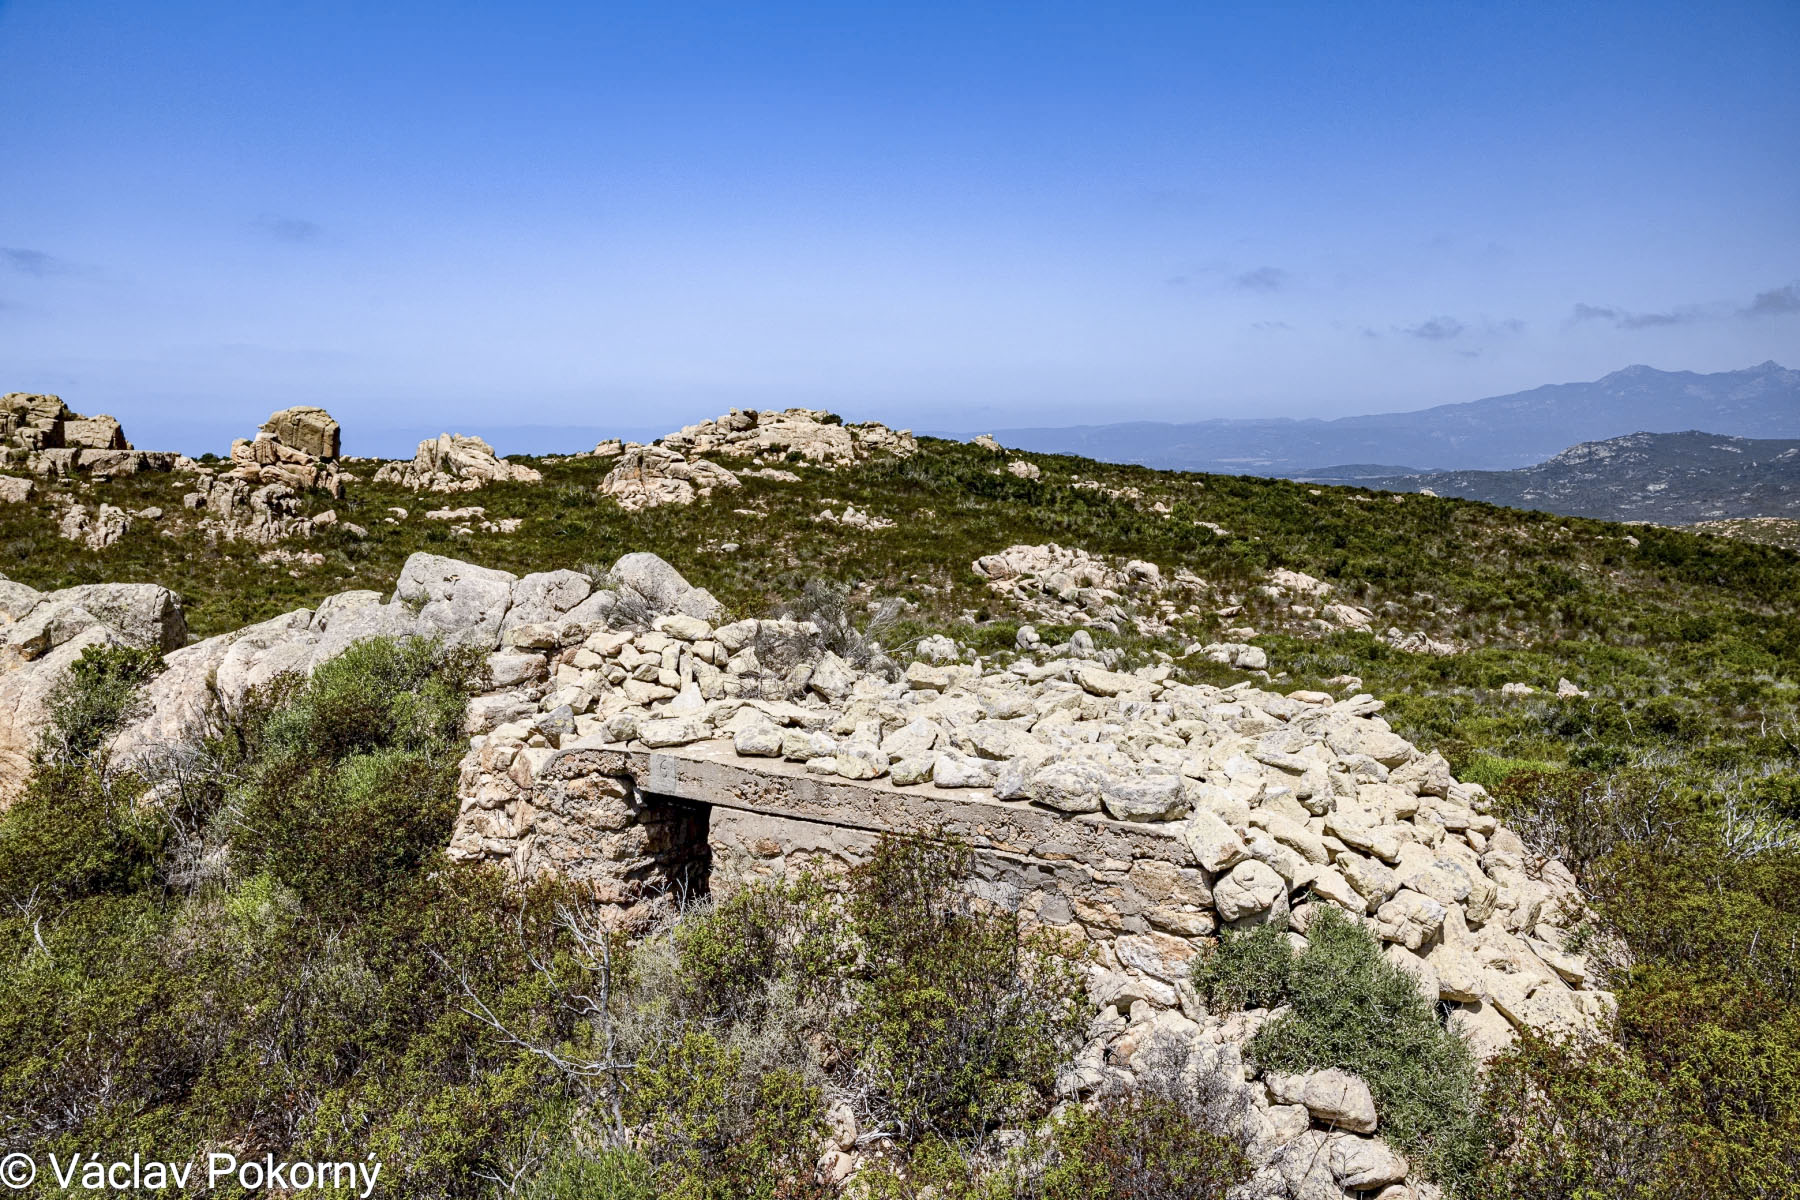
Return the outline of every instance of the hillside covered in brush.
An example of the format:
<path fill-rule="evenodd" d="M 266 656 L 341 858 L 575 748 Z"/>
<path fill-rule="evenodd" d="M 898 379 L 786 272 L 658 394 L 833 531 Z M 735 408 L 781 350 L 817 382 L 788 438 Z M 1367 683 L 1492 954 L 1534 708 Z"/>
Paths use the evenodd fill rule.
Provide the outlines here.
<path fill-rule="evenodd" d="M 1639 433 L 1573 446 L 1540 464 L 1511 471 L 1453 471 L 1358 478 L 1360 485 L 1399 492 L 1424 492 L 1596 519 L 1681 525 L 1744 519 L 1793 521 L 1800 512 L 1800 440 L 1738 438 L 1696 431 L 1677 433 Z"/>
<path fill-rule="evenodd" d="M 32 660 L 58 637 L 29 614 L 38 594 L 97 583 L 159 583 L 179 595 L 188 636 L 202 639 L 333 600 L 406 609 L 408 560 L 421 552 L 514 574 L 578 571 L 618 610 L 620 556 L 652 551 L 707 600 L 694 639 L 752 617 L 807 622 L 869 670 L 1005 672 L 1063 653 L 1164 686 L 1275 693 L 1271 705 L 1361 703 L 1483 795 L 1535 861 L 1563 863 L 1589 914 L 1556 945 L 1618 1001 L 1605 1038 L 1525 1036 L 1477 1072 L 1441 1004 L 1424 1003 L 1359 925 L 1321 920 L 1297 943 L 1276 925 L 1207 935 L 1186 979 L 1217 1020 L 1275 1030 L 1248 1043 L 1268 1064 L 1339 1068 L 1368 1079 L 1414 1173 L 1382 1197 L 1800 1196 L 1800 555 L 1774 546 L 1433 496 L 1125 466 L 912 436 L 808 412 L 732 414 L 645 445 L 611 443 L 565 455 L 500 460 L 478 439 L 445 435 L 398 463 L 339 458 L 335 421 L 297 409 L 219 458 L 140 462 L 44 446 L 10 464 L 0 511 L 0 603 L 8 652 Z M 953 899 L 970 869 L 960 849 L 890 843 L 838 893 L 807 877 L 695 915 L 661 940 L 618 950 L 619 1027 L 580 1016 L 611 1005 L 614 951 L 554 884 L 510 894 L 489 874 L 445 868 L 475 660 L 420 643 L 372 641 L 314 671 L 270 680 L 187 780 L 153 798 L 110 769 L 103 749 L 159 668 L 156 653 L 97 651 L 45 705 L 51 720 L 27 794 L 0 817 L 0 1044 L 28 1050 L 0 1068 L 0 1143 L 162 1135 L 394 1160 L 412 1196 L 827 1196 L 822 1143 L 887 1164 L 854 1177 L 897 1197 L 1236 1196 L 1249 1167 L 1196 1097 L 1141 1091 L 1093 1105 L 1052 1105 L 1059 1053 L 1083 1041 L 1054 948 Z M 681 658 L 666 620 L 611 647 L 621 678 Z M 613 1119 L 639 1132 L 627 1147 L 584 1124 L 619 1096 L 613 1034 L 643 1052 Z M 1325 1195 L 1377 1194 L 1345 1181 L 1395 1176 L 1335 1159 Z M 1143 1018 L 1126 1002 L 1087 1024 L 1090 1040 Z M 1264 1107 L 1308 1112 L 1277 1073 Z M 557 669 L 610 670 L 585 641 Z M 808 1075 L 818 1045 L 861 1048 Z M 134 1040 L 101 1054 L 102 1031 L 129 1027 Z M 999 1033 L 980 1007 L 1008 1005 Z"/>

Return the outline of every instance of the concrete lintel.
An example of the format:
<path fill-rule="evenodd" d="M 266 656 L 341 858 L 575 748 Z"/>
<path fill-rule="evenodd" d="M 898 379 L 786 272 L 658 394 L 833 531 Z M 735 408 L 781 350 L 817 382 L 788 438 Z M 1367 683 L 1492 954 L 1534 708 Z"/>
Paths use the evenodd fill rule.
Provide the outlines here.
<path fill-rule="evenodd" d="M 1136 859 L 1149 858 L 1184 866 L 1196 865 L 1177 824 L 1119 822 L 1095 814 L 1072 818 L 1025 803 L 997 801 L 985 789 L 942 789 L 929 784 L 900 788 L 885 779 L 857 781 L 805 771 L 805 765 L 774 759 L 741 759 L 726 740 L 715 740 L 657 752 L 620 746 L 618 761 L 644 791 L 679 799 L 874 832 L 927 832 L 946 828 L 981 849 L 1042 861 L 1076 861 L 1100 870 L 1124 870 Z"/>

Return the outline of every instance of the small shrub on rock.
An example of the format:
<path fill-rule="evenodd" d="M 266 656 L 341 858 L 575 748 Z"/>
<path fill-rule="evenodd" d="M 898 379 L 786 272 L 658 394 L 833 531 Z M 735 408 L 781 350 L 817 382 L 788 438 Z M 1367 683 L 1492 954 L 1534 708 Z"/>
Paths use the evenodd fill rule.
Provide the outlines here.
<path fill-rule="evenodd" d="M 143 706 L 140 690 L 163 669 L 159 651 L 118 645 L 96 645 L 87 647 L 46 699 L 51 722 L 38 753 L 41 761 L 52 763 L 85 763 L 102 753 L 111 736 L 138 714 Z"/>
<path fill-rule="evenodd" d="M 1227 940 L 1196 968 L 1196 982 L 1210 996 L 1226 1000 L 1237 994 L 1262 1006 L 1287 1005 L 1289 1010 L 1263 1027 L 1247 1047 L 1249 1056 L 1264 1069 L 1294 1073 L 1336 1067 L 1362 1077 L 1376 1101 L 1382 1134 L 1440 1182 L 1453 1183 L 1467 1172 L 1476 1149 L 1473 1128 L 1476 1070 L 1468 1045 L 1439 1024 L 1434 1007 L 1422 998 L 1412 978 L 1384 958 L 1376 938 L 1335 909 L 1324 905 L 1307 930 L 1308 948 L 1295 955 L 1282 934 L 1256 934 Z"/>

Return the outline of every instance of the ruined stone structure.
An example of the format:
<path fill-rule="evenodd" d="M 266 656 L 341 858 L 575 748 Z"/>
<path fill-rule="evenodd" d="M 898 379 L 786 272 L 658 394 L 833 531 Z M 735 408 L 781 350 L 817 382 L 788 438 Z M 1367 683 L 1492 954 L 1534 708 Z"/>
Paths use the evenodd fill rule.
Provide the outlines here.
<path fill-rule="evenodd" d="M 1366 1083 L 1337 1071 L 1263 1076 L 1242 1051 L 1270 1012 L 1209 1013 L 1188 979 L 1188 966 L 1221 930 L 1275 924 L 1299 944 L 1327 905 L 1365 926 L 1480 1058 L 1492 1057 L 1523 1029 L 1575 1035 L 1606 1027 L 1614 1004 L 1597 969 L 1567 945 L 1586 914 L 1574 877 L 1495 820 L 1486 793 L 1388 728 L 1373 696 L 1180 683 L 1166 665 L 1116 672 L 1084 641 L 1026 647 L 1003 668 L 962 662 L 854 665 L 827 648 L 814 625 L 786 620 L 721 621 L 720 604 L 653 554 L 625 555 L 603 581 L 569 570 L 522 576 L 421 553 L 408 561 L 391 598 L 362 590 L 166 654 L 167 669 L 148 686 L 146 716 L 116 739 L 112 762 L 157 776 L 180 769 L 184 747 L 227 726 L 257 684 L 311 668 L 366 637 L 430 635 L 486 651 L 490 687 L 469 702 L 450 858 L 495 864 L 520 881 L 551 874 L 584 886 L 629 925 L 676 898 L 726 893 L 756 879 L 805 868 L 844 869 L 865 857 L 883 832 L 955 834 L 976 850 L 976 893 L 1081 946 L 1094 1013 L 1086 1043 L 1058 1080 L 1072 1100 L 1133 1083 L 1132 1056 L 1175 1039 L 1232 1089 L 1241 1138 L 1259 1172 L 1245 1197 L 1432 1196 L 1384 1140 Z M 45 596 L 0 583 L 0 737 L 18 760 L 43 720 L 41 697 L 81 644 L 109 640 L 168 646 L 182 628 L 163 590 L 82 589 Z"/>

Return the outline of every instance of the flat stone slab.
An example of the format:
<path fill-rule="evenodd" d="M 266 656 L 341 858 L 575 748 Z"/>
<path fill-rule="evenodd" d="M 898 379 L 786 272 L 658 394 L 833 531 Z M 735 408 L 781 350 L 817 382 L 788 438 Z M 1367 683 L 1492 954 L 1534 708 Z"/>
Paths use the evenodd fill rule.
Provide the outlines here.
<path fill-rule="evenodd" d="M 567 778 L 585 774 L 627 774 L 647 793 L 716 806 L 873 832 L 931 833 L 941 830 L 967 840 L 976 849 L 1047 863 L 1074 861 L 1101 871 L 1124 871 L 1137 859 L 1150 858 L 1180 866 L 1197 865 L 1177 823 L 1120 822 L 1095 813 L 1074 818 L 1026 803 L 997 801 L 988 789 L 945 789 L 929 783 L 900 787 L 885 778 L 859 782 L 807 771 L 804 763 L 738 757 L 730 739 L 714 739 L 671 749 L 649 749 L 635 743 L 578 743 L 560 748 L 544 767 L 545 776 Z"/>

